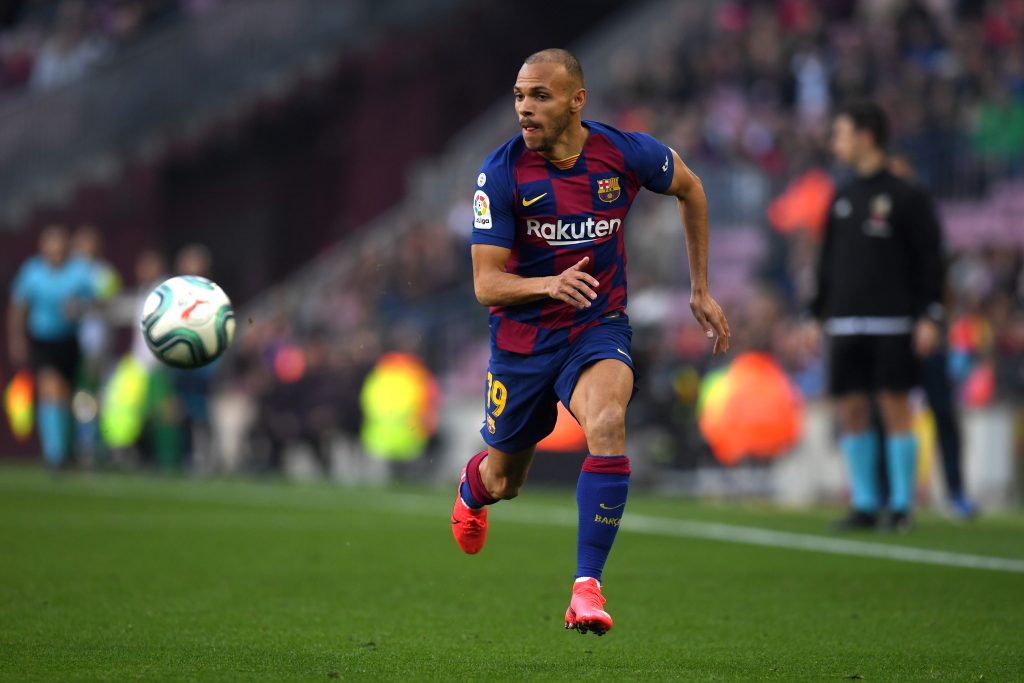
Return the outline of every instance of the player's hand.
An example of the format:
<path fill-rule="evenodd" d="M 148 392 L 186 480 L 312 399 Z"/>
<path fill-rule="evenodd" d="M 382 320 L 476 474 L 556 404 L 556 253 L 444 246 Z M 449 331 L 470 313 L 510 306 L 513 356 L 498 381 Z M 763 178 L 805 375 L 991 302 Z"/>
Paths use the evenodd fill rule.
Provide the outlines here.
<path fill-rule="evenodd" d="M 709 339 L 714 338 L 713 354 L 725 353 L 729 349 L 730 333 L 728 322 L 719 304 L 708 293 L 692 293 L 690 300 L 691 311 Z"/>
<path fill-rule="evenodd" d="M 941 339 L 941 329 L 939 325 L 930 319 L 922 319 L 916 324 L 913 335 L 913 344 L 916 355 L 921 358 L 927 357 L 934 353 L 938 347 Z"/>
<path fill-rule="evenodd" d="M 600 283 L 593 277 L 581 269 L 590 261 L 589 257 L 584 257 L 574 265 L 564 271 L 559 275 L 549 278 L 546 288 L 546 293 L 548 297 L 570 304 L 577 309 L 590 308 L 592 300 L 598 296 L 595 290 Z"/>

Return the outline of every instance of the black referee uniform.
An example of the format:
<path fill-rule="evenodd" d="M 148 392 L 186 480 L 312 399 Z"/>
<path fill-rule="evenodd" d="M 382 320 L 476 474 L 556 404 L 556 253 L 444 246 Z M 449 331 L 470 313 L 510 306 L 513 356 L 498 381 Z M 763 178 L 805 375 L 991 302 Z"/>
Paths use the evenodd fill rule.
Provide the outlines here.
<path fill-rule="evenodd" d="M 818 289 L 810 307 L 812 315 L 822 323 L 829 340 L 830 391 L 835 397 L 853 393 L 870 393 L 881 390 L 906 391 L 919 383 L 919 361 L 912 350 L 912 334 L 917 320 L 926 316 L 940 323 L 944 316 L 942 304 L 943 265 L 941 232 L 931 200 L 922 189 L 884 170 L 872 176 L 855 177 L 838 188 L 831 204 L 818 265 Z"/>

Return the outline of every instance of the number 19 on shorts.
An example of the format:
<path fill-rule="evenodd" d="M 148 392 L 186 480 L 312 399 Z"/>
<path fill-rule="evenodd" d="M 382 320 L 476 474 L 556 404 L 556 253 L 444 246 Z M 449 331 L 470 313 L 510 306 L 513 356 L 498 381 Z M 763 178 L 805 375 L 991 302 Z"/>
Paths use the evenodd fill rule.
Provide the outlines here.
<path fill-rule="evenodd" d="M 500 416 L 506 406 L 507 398 L 507 391 L 505 386 L 501 381 L 494 378 L 491 372 L 487 372 L 487 412 L 495 418 Z"/>

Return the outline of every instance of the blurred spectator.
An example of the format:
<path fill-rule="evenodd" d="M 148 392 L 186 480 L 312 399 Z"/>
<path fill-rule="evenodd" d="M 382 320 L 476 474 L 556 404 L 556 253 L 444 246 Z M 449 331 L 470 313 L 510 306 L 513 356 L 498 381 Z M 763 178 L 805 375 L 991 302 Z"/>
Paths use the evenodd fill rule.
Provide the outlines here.
<path fill-rule="evenodd" d="M 223 0 L 9 0 L 0 4 L 0 94 L 29 86 L 37 90 L 48 90 L 81 80 L 101 65 L 115 57 L 118 50 L 142 38 L 154 27 L 183 9 L 190 14 L 201 14 Z"/>
<path fill-rule="evenodd" d="M 63 0 L 59 6 L 55 26 L 52 34 L 41 47 L 32 70 L 31 85 L 36 90 L 49 90 L 79 80 L 106 57 L 109 53 L 109 48 L 104 39 L 93 33 L 92 19 L 85 0 Z"/>
<path fill-rule="evenodd" d="M 98 425 L 98 402 L 101 383 L 110 368 L 113 338 L 109 304 L 120 292 L 121 279 L 115 268 L 103 258 L 103 237 L 96 227 L 88 224 L 78 227 L 72 238 L 74 258 L 81 260 L 91 275 L 96 299 L 83 313 L 79 325 L 78 336 L 82 357 L 72 403 L 72 412 L 76 424 L 77 450 L 79 456 L 86 461 L 95 462 L 100 444 Z"/>

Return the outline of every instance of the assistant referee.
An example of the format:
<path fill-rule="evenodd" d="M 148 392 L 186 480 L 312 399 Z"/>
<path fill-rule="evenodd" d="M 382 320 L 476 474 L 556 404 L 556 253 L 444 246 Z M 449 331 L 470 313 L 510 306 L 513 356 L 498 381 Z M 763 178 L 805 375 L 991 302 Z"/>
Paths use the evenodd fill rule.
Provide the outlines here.
<path fill-rule="evenodd" d="M 842 108 L 834 120 L 832 150 L 839 162 L 853 170 L 852 178 L 838 187 L 831 205 L 818 264 L 818 287 L 809 309 L 817 324 L 809 326 L 809 340 L 816 345 L 822 328 L 827 336 L 830 393 L 836 398 L 842 436 L 839 444 L 849 471 L 853 510 L 836 527 L 845 530 L 877 527 L 881 505 L 878 478 L 879 447 L 870 423 L 870 395 L 876 394 L 886 431 L 887 469 L 890 481 L 889 517 L 884 522 L 887 529 L 902 531 L 910 530 L 918 446 L 913 432 L 909 390 L 919 382 L 919 359 L 931 354 L 939 343 L 944 312 L 941 302 L 943 277 L 941 232 L 932 203 L 923 190 L 887 171 L 888 120 L 882 108 L 873 102 L 857 102 Z"/>

